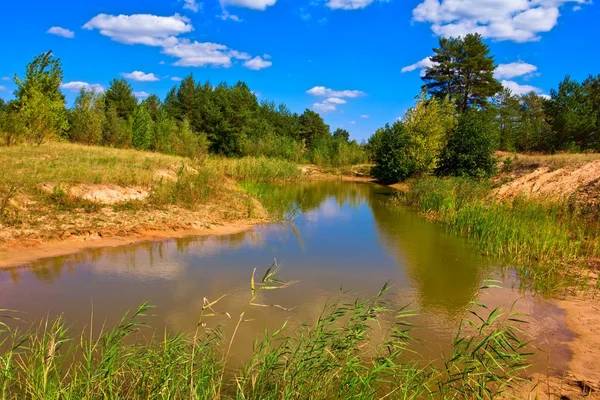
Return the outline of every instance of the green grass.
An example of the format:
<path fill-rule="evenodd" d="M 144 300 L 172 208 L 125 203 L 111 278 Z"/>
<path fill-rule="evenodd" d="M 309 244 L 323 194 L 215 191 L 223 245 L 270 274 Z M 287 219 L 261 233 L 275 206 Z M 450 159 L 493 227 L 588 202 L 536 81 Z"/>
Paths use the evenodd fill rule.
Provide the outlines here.
<path fill-rule="evenodd" d="M 246 320 L 246 315 L 253 307 L 276 307 L 259 303 L 264 291 L 282 289 L 293 283 L 278 280 L 276 263 L 260 278 L 253 272 L 246 305 L 234 321 L 234 334 L 225 338 L 219 328 L 207 329 L 204 324 L 212 317 L 219 314 L 219 300 L 205 300 L 194 335 L 167 333 L 148 336 L 144 323 L 149 306 L 143 305 L 131 315 L 126 315 L 115 328 L 96 334 L 91 326 L 80 334 L 71 332 L 64 320 L 46 321 L 22 332 L 0 324 L 0 398 L 5 399 L 239 399 L 419 399 L 424 398 L 489 399 L 501 397 L 515 389 L 522 382 L 521 373 L 528 365 L 528 346 L 520 337 L 518 325 L 523 323 L 518 315 L 489 309 L 474 302 L 472 320 L 467 320 L 459 327 L 450 352 L 437 363 L 422 361 L 407 350 L 412 340 L 410 334 L 412 313 L 392 303 L 387 295 L 387 284 L 375 297 L 348 302 L 341 300 L 330 302 L 317 319 L 292 330 L 285 328 L 257 335 L 252 357 L 239 366 L 229 365 L 230 353 L 238 329 Z"/>
<path fill-rule="evenodd" d="M 223 173 L 226 176 L 238 182 L 244 181 L 269 183 L 295 181 L 302 178 L 302 173 L 296 164 L 288 161 L 277 159 L 262 157 L 228 158 L 215 157 L 208 159 L 207 164 L 212 166 Z"/>
<path fill-rule="evenodd" d="M 518 198 L 508 201 L 498 201 L 491 196 L 491 186 L 489 182 L 462 178 L 442 179 L 429 177 L 415 180 L 410 183 L 410 190 L 400 195 L 398 201 L 416 207 L 430 218 L 446 225 L 451 231 L 468 236 L 483 254 L 501 258 L 517 268 L 523 277 L 541 289 L 550 290 L 581 283 L 581 269 L 574 266 L 588 258 L 600 257 L 600 224 L 593 217 L 571 207 L 568 203 L 542 202 Z"/>

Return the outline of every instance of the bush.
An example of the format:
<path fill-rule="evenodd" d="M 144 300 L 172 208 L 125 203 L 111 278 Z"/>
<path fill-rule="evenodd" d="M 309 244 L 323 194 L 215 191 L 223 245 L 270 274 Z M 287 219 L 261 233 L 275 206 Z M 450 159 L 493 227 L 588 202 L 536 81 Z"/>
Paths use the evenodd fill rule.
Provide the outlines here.
<path fill-rule="evenodd" d="M 242 155 L 256 157 L 263 156 L 283 159 L 295 162 L 299 162 L 302 157 L 303 144 L 300 140 L 296 140 L 289 137 L 272 134 L 268 134 L 260 138 L 245 139 L 241 145 L 241 151 Z"/>
<path fill-rule="evenodd" d="M 442 152 L 436 174 L 442 176 L 465 176 L 478 177 L 491 176 L 496 170 L 496 159 L 493 154 L 496 147 L 497 135 L 496 127 L 492 120 L 485 111 L 471 109 L 460 117 L 456 131 L 451 136 L 447 145 Z"/>
<path fill-rule="evenodd" d="M 383 183 L 395 183 L 401 180 L 405 180 L 414 174 L 416 167 L 415 160 L 409 156 L 408 149 L 409 137 L 402 122 L 398 121 L 391 126 L 387 125 L 376 133 L 378 138 L 377 143 L 377 147 L 374 151 L 375 159 L 375 166 L 372 171 L 374 177 Z"/>
<path fill-rule="evenodd" d="M 363 163 L 367 162 L 368 158 L 366 149 L 359 145 L 355 141 L 349 142 L 341 137 L 328 136 L 324 137 L 314 138 L 310 150 L 307 155 L 308 160 L 314 164 L 321 166 L 332 167 L 338 167 Z"/>

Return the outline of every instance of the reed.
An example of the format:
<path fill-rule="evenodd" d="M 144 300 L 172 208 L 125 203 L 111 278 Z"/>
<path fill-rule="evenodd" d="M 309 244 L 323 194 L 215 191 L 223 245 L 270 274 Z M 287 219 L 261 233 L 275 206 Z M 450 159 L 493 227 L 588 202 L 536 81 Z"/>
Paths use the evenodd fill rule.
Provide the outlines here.
<path fill-rule="evenodd" d="M 94 335 L 92 327 L 80 334 L 73 334 L 63 319 L 44 321 L 22 332 L 0 322 L 0 394 L 2 399 L 184 399 L 411 399 L 432 398 L 489 399 L 502 397 L 517 389 L 522 380 L 521 375 L 530 354 L 518 328 L 523 322 L 520 316 L 510 312 L 505 315 L 499 310 L 488 310 L 482 305 L 473 302 L 472 319 L 464 322 L 458 330 L 450 352 L 441 363 L 426 362 L 412 356 L 408 348 L 412 341 L 410 320 L 414 314 L 404 307 L 397 307 L 386 295 L 390 287 L 386 284 L 376 296 L 351 302 L 340 299 L 327 304 L 318 319 L 291 330 L 284 326 L 275 331 L 257 335 L 252 357 L 236 369 L 228 365 L 231 345 L 236 339 L 236 332 L 224 338 L 219 328 L 208 329 L 205 324 L 210 317 L 219 314 L 219 299 L 211 302 L 206 298 L 194 336 L 166 332 L 161 335 L 147 335 L 148 329 L 144 325 L 150 306 L 144 303 L 134 312 L 125 316 L 117 326 Z M 281 307 L 259 303 L 261 291 L 282 289 L 290 285 L 276 277 L 279 267 L 276 263 L 259 279 L 253 272 L 247 304 L 235 320 L 236 328 L 245 323 L 247 311 L 254 307 Z"/>

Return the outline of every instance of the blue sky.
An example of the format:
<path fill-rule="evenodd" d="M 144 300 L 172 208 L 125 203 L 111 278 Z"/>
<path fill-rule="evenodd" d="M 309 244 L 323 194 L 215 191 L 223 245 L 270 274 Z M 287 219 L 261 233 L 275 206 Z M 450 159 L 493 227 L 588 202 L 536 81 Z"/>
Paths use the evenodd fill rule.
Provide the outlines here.
<path fill-rule="evenodd" d="M 421 85 L 420 72 L 440 35 L 454 36 L 474 32 L 482 33 L 500 66 L 498 79 L 515 92 L 535 91 L 546 95 L 567 73 L 579 80 L 599 72 L 598 7 L 589 0 L 276 0 L 68 0 L 21 2 L 5 0 L 1 6 L 0 43 L 0 97 L 10 99 L 15 86 L 12 80 L 14 73 L 23 74 L 26 63 L 39 53 L 50 50 L 63 61 L 65 92 L 70 103 L 74 100 L 77 89 L 83 85 L 106 88 L 113 77 L 127 77 L 137 94 L 156 93 L 162 98 L 178 79 L 193 72 L 196 79 L 213 83 L 245 81 L 260 98 L 286 103 L 294 112 L 312 108 L 320 112 L 332 128 L 344 127 L 359 141 L 370 136 L 377 127 L 397 119 L 412 105 Z"/>

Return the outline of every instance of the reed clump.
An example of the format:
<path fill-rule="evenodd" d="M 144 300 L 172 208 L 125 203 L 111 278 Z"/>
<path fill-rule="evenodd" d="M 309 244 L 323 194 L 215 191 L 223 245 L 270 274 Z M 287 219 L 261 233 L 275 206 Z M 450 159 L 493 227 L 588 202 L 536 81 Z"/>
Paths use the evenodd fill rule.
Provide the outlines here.
<path fill-rule="evenodd" d="M 430 219 L 443 223 L 453 232 L 470 237 L 483 254 L 500 258 L 515 266 L 521 275 L 539 288 L 549 290 L 581 284 L 582 271 L 578 263 L 590 258 L 600 257 L 600 224 L 589 215 L 566 202 L 555 202 L 527 199 L 521 196 L 510 200 L 496 200 L 491 193 L 492 187 L 490 181 L 465 178 L 439 178 L 427 177 L 410 182 L 408 191 L 399 194 L 394 201 L 416 207 Z"/>
<path fill-rule="evenodd" d="M 234 334 L 225 338 L 218 327 L 207 328 L 207 320 L 224 312 L 219 309 L 219 299 L 212 301 L 205 299 L 195 334 L 191 335 L 168 333 L 148 337 L 144 322 L 151 307 L 144 303 L 133 313 L 125 316 L 117 326 L 95 335 L 92 327 L 74 336 L 64 320 L 44 321 L 23 332 L 0 322 L 0 397 L 4 399 L 182 399 L 409 399 L 432 398 L 490 399 L 500 397 L 516 389 L 522 380 L 521 373 L 528 365 L 527 343 L 519 338 L 521 319 L 512 312 L 504 315 L 498 309 L 490 310 L 473 302 L 472 318 L 460 326 L 449 353 L 440 363 L 426 362 L 410 355 L 408 348 L 412 340 L 410 319 L 414 314 L 402 307 L 395 306 L 386 296 L 387 284 L 375 297 L 348 302 L 340 300 L 329 303 L 317 319 L 291 330 L 285 327 L 257 336 L 252 357 L 239 367 L 229 365 L 232 345 L 239 327 L 247 321 L 247 313 L 254 307 L 284 307 L 260 303 L 262 291 L 283 289 L 293 283 L 281 281 L 277 276 L 278 265 L 274 264 L 259 280 L 253 272 L 247 303 L 236 320 Z M 2 312 L 7 319 L 17 314 Z"/>

